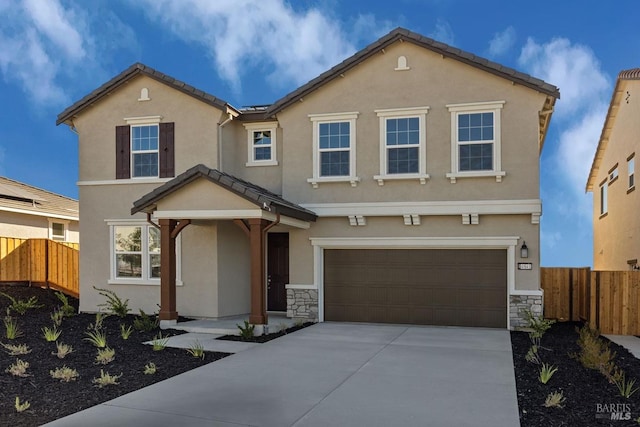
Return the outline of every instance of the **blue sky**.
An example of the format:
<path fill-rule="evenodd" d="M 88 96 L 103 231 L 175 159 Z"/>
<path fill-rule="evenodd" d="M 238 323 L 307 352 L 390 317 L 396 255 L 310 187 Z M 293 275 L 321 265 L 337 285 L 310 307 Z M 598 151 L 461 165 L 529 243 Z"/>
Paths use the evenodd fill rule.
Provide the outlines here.
<path fill-rule="evenodd" d="M 610 2 L 587 0 L 524 1 L 428 0 L 307 1 L 259 0 L 0 0 L 0 131 L 0 175 L 77 198 L 77 137 L 65 126 L 55 127 L 56 114 L 135 62 L 139 61 L 228 101 L 236 107 L 271 103 L 399 25 L 535 76 L 560 87 L 562 98 L 557 104 L 541 160 L 541 194 L 543 205 L 541 253 L 543 266 L 583 266 L 592 264 L 591 195 L 584 193 L 585 182 L 618 71 L 640 66 L 640 2 L 629 0 Z"/>

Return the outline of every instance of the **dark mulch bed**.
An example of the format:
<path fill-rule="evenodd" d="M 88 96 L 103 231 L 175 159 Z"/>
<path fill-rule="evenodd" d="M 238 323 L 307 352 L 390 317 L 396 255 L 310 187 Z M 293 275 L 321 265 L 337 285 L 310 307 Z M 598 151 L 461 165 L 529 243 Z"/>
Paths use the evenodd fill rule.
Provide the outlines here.
<path fill-rule="evenodd" d="M 568 355 L 579 352 L 577 328 L 583 326 L 579 323 L 555 323 L 550 330 L 543 336 L 541 345 L 547 349 L 539 350 L 543 361 L 559 368 L 547 384 L 542 384 L 538 379 L 540 367 L 525 360 L 525 356 L 531 344 L 528 335 L 524 332 L 510 332 L 513 351 L 520 418 L 522 427 L 575 426 L 639 426 L 635 420 L 640 416 L 640 390 L 628 399 L 621 396 L 616 386 L 608 382 L 603 375 L 596 371 L 584 368 L 578 361 Z M 619 345 L 610 342 L 610 349 L 616 352 L 615 364 L 626 372 L 627 378 L 636 378 L 640 387 L 640 361 Z M 615 420 L 598 418 L 598 405 L 627 404 L 631 414 L 631 420 Z M 543 406 L 546 396 L 553 391 L 562 391 L 566 400 L 563 408 L 547 408 Z M 609 417 L 609 411 L 603 410 L 600 414 Z M 621 412 L 626 412 L 627 408 L 621 407 Z"/>
<path fill-rule="evenodd" d="M 227 353 L 206 352 L 204 360 L 190 356 L 185 350 L 168 348 L 161 351 L 153 351 L 152 347 L 141 342 L 152 340 L 161 330 L 157 329 L 150 332 L 139 332 L 134 330 L 127 341 L 120 337 L 120 322 L 132 326 L 134 317 L 130 315 L 123 319 L 113 316 L 107 317 L 104 321 L 109 346 L 116 351 L 115 360 L 105 366 L 95 364 L 96 348 L 84 339 L 88 325 L 95 321 L 95 315 L 81 314 L 64 320 L 61 327 L 62 333 L 58 341 L 73 346 L 74 352 L 62 359 L 50 354 L 56 350 L 56 343 L 44 341 L 41 327 L 52 327 L 51 312 L 61 304 L 52 291 L 46 289 L 0 285 L 0 292 L 8 293 L 18 299 L 28 300 L 34 294 L 43 308 L 28 311 L 22 316 L 12 313 L 18 320 L 24 336 L 15 340 L 6 340 L 4 326 L 0 321 L 0 343 L 27 344 L 32 351 L 28 354 L 19 356 L 9 356 L 4 348 L 0 348 L 0 426 L 37 426 L 117 397 L 227 356 Z M 76 369 L 80 376 L 75 382 L 63 383 L 50 377 L 49 371 L 64 365 Z M 100 376 L 101 369 L 113 375 L 122 375 L 118 384 L 99 388 L 92 383 L 92 379 Z M 30 376 L 23 378 L 14 376 L 4 371 L 19 358 L 29 363 L 28 372 Z M 14 407 L 16 395 L 23 401 L 30 401 L 31 408 L 22 413 L 17 413 Z M 0 294 L 0 317 L 4 317 L 10 300 Z M 152 375 L 143 374 L 144 365 L 154 362 L 158 371 Z M 180 331 L 167 330 L 162 332 L 164 336 L 181 334 Z M 70 299 L 77 309 L 78 300 Z"/>
<path fill-rule="evenodd" d="M 244 338 L 238 335 L 226 335 L 216 338 L 220 340 L 236 341 L 258 343 L 264 343 L 283 336 L 289 333 L 291 333 L 299 330 L 305 328 L 314 324 L 314 322 L 306 322 L 280 331 L 276 333 L 265 334 L 260 336 L 256 336 L 249 338 Z"/>

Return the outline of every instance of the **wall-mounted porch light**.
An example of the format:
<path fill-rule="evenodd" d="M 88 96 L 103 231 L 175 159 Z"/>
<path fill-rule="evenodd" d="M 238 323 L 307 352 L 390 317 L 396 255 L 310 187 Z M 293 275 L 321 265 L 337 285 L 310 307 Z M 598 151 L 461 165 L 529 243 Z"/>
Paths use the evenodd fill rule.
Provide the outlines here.
<path fill-rule="evenodd" d="M 523 243 L 520 249 L 520 252 L 521 258 L 528 258 L 528 246 L 527 248 L 526 242 L 523 241 Z"/>

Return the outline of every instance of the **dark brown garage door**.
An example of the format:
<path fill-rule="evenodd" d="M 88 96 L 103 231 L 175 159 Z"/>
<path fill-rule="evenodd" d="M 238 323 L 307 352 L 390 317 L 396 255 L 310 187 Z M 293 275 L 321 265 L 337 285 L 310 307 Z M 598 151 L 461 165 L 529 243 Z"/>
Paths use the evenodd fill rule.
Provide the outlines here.
<path fill-rule="evenodd" d="M 506 327 L 506 305 L 507 295 L 506 272 L 506 250 L 437 250 L 371 249 L 341 250 L 325 250 L 324 289 L 325 319 L 336 321 L 372 322 L 462 326 Z"/>

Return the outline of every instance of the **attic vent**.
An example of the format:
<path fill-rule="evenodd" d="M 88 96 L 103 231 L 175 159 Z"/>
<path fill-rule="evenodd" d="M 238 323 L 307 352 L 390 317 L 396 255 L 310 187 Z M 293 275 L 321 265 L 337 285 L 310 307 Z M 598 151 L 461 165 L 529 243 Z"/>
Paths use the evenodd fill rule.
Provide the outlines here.
<path fill-rule="evenodd" d="M 401 55 L 401 56 L 398 57 L 397 62 L 397 66 L 395 69 L 395 71 L 403 71 L 410 70 L 410 67 L 407 66 L 407 59 L 406 57 Z"/>
<path fill-rule="evenodd" d="M 139 97 L 138 101 L 148 101 L 150 100 L 149 96 L 149 92 L 148 88 L 144 87 L 146 88 L 142 88 L 140 94 L 140 99 Z"/>

